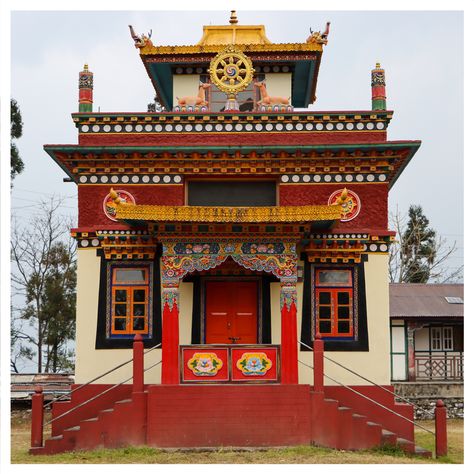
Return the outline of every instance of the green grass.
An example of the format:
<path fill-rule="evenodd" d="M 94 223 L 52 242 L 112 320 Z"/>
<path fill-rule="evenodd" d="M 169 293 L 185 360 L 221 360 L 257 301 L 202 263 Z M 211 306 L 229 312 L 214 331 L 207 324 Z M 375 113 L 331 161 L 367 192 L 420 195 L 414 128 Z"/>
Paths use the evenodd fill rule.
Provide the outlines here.
<path fill-rule="evenodd" d="M 294 464 L 393 464 L 463 463 L 463 420 L 448 420 L 448 434 L 449 452 L 447 457 L 435 460 L 408 456 L 396 447 L 386 446 L 376 449 L 353 452 L 306 446 L 284 448 L 256 449 L 242 449 L 222 448 L 214 450 L 167 450 L 148 447 L 130 447 L 119 449 L 100 449 L 92 451 L 82 451 L 50 455 L 32 455 L 28 453 L 30 432 L 29 417 L 14 414 L 12 418 L 12 463 L 89 464 L 131 464 L 135 463 L 144 464 Z M 421 430 L 416 429 L 416 444 L 434 451 L 434 441 L 432 435 Z M 422 423 L 429 429 L 433 429 L 435 424 L 431 421 Z"/>

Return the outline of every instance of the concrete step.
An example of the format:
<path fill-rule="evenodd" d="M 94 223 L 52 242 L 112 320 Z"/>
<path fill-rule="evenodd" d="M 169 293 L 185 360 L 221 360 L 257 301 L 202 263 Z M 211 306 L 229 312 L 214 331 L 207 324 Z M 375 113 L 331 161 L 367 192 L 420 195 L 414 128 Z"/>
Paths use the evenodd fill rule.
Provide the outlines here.
<path fill-rule="evenodd" d="M 381 444 L 383 445 L 387 445 L 396 446 L 397 444 L 397 435 L 394 433 L 388 430 L 384 429 L 382 429 L 382 435 Z"/>

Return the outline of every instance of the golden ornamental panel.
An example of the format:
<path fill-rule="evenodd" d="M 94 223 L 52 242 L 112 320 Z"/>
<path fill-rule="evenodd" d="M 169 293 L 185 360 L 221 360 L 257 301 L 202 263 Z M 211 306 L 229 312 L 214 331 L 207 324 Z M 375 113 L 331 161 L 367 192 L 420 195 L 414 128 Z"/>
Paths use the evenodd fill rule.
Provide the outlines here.
<path fill-rule="evenodd" d="M 255 223 L 266 222 L 270 223 L 283 222 L 308 222 L 326 220 L 339 220 L 342 214 L 342 209 L 340 205 L 326 206 L 322 205 L 316 206 L 285 206 L 263 207 L 218 207 L 196 206 L 167 206 L 145 205 L 131 205 L 123 204 L 118 207 L 116 217 L 122 220 L 160 221 L 179 222 L 204 222 L 237 223 L 250 222 Z"/>

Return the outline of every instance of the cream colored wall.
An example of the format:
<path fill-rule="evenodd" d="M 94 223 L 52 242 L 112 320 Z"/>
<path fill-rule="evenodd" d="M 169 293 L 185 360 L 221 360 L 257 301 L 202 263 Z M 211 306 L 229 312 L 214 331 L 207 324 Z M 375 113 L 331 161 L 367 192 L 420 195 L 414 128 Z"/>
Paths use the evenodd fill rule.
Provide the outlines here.
<path fill-rule="evenodd" d="M 95 345 L 97 326 L 98 299 L 100 271 L 100 257 L 96 257 L 96 249 L 81 249 L 78 251 L 77 286 L 76 339 L 76 356 L 75 379 L 76 384 L 84 383 L 131 358 L 132 354 L 132 349 L 104 349 L 96 350 Z M 132 375 L 132 364 L 130 363 L 95 382 L 109 384 L 121 382 Z M 145 373 L 145 383 L 159 383 L 161 379 L 161 364 Z M 161 350 L 157 349 L 145 356 L 145 368 L 161 360 Z"/>
<path fill-rule="evenodd" d="M 192 96 L 197 96 L 200 79 L 200 76 L 196 74 L 182 74 L 173 76 L 173 106 L 177 106 L 177 97 Z M 291 73 L 265 73 L 265 79 L 267 87 L 267 91 L 270 96 L 280 96 L 286 98 L 291 97 Z"/>
<path fill-rule="evenodd" d="M 390 384 L 390 359 L 388 279 L 380 276 L 387 275 L 388 256 L 383 255 L 371 255 L 365 265 L 365 271 L 369 341 L 369 352 L 327 352 L 328 356 L 380 384 Z M 95 249 L 80 249 L 78 253 L 78 287 L 76 339 L 81 342 L 76 346 L 76 383 L 83 383 L 119 364 L 131 358 L 132 351 L 128 349 L 95 349 L 100 268 L 100 258 L 96 256 Z M 180 283 L 180 344 L 191 344 L 193 283 Z M 280 290 L 280 284 L 276 282 L 270 285 L 271 301 L 272 343 L 277 344 L 281 343 Z M 364 385 L 368 383 L 326 361 L 325 373 L 346 385 Z M 96 382 L 100 383 L 117 383 L 131 376 L 132 369 L 130 364 Z M 301 334 L 303 283 L 297 283 L 297 312 L 298 338 Z M 145 383 L 161 383 L 161 364 L 145 373 Z M 299 363 L 299 383 L 312 383 L 312 370 Z M 157 349 L 145 356 L 145 368 L 161 359 L 161 350 Z M 299 351 L 298 358 L 307 365 L 312 365 L 312 353 Z M 326 384 L 334 384 L 327 379 Z"/>
<path fill-rule="evenodd" d="M 193 282 L 181 282 L 179 288 L 179 343 L 182 345 L 187 345 L 191 344 L 192 326 L 193 295 Z"/>
<path fill-rule="evenodd" d="M 286 98 L 290 98 L 290 104 L 291 102 L 291 73 L 265 73 L 265 79 L 267 91 L 270 96 L 277 96 Z"/>
<path fill-rule="evenodd" d="M 185 96 L 197 96 L 200 82 L 200 76 L 197 74 L 183 74 L 181 75 L 173 75 L 173 106 L 177 106 L 177 97 L 181 98 Z"/>
<path fill-rule="evenodd" d="M 388 273 L 388 255 L 370 255 L 368 260 L 365 264 L 366 298 L 367 302 L 367 320 L 369 339 L 369 352 L 327 352 L 327 356 L 379 384 L 390 384 L 390 351 Z M 325 373 L 340 382 L 347 385 L 368 385 L 365 381 L 330 362 L 325 360 Z M 312 383 L 312 370 L 299 363 L 299 383 Z M 299 359 L 305 363 L 312 366 L 312 352 L 299 352 Z M 298 333 L 300 336 L 301 311 L 299 303 L 298 308 Z M 337 385 L 326 378 L 325 385 Z"/>

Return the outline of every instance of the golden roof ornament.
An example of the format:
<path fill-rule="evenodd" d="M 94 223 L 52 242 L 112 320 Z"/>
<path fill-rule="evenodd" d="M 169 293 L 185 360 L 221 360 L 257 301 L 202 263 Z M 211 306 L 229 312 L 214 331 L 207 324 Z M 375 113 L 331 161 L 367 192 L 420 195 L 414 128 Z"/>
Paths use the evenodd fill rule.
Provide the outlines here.
<path fill-rule="evenodd" d="M 238 23 L 237 15 L 235 10 L 232 10 L 231 13 L 230 20 L 229 18 L 229 23 L 233 25 Z"/>

